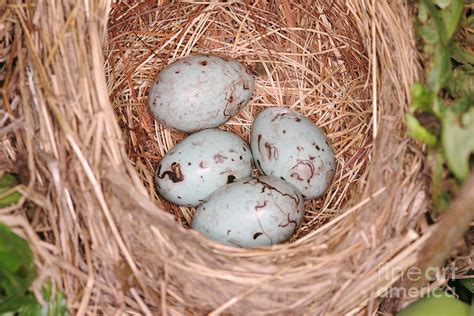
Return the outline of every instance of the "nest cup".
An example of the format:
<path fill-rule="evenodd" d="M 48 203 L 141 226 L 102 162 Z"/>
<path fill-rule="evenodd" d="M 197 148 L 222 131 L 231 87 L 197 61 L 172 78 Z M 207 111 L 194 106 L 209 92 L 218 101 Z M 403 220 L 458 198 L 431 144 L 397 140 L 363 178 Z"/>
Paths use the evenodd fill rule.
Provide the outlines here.
<path fill-rule="evenodd" d="M 421 172 L 421 151 L 404 136 L 403 116 L 409 101 L 409 87 L 418 77 L 418 68 L 409 4 L 402 2 L 392 5 L 384 1 L 297 1 L 283 0 L 241 3 L 179 3 L 86 1 L 75 4 L 53 1 L 28 7 L 11 6 L 5 14 L 10 16 L 7 31 L 24 38 L 24 42 L 6 41 L 8 50 L 19 61 L 12 73 L 24 86 L 7 91 L 11 100 L 17 97 L 12 111 L 26 122 L 25 126 L 15 130 L 16 143 L 8 143 L 2 159 L 14 166 L 22 155 L 28 158 L 29 190 L 43 210 L 39 217 L 22 223 L 35 251 L 43 280 L 49 278 L 65 293 L 72 311 L 79 313 L 133 312 L 147 314 L 227 313 L 284 314 L 338 314 L 377 310 L 381 302 L 378 296 L 400 278 L 400 273 L 383 273 L 379 271 L 404 271 L 415 262 L 418 249 L 426 239 L 416 225 L 426 203 Z M 168 63 L 191 54 L 209 54 L 231 57 L 245 64 L 256 77 L 256 90 L 249 104 L 221 128 L 232 131 L 247 141 L 254 117 L 263 109 L 273 106 L 285 106 L 308 117 L 326 132 L 336 154 L 337 168 L 333 183 L 323 197 L 305 203 L 305 221 L 289 243 L 262 249 L 234 249 L 211 242 L 189 228 L 194 209 L 169 204 L 154 192 L 154 170 L 163 155 L 187 135 L 163 127 L 153 119 L 147 107 L 147 94 L 155 76 Z"/>

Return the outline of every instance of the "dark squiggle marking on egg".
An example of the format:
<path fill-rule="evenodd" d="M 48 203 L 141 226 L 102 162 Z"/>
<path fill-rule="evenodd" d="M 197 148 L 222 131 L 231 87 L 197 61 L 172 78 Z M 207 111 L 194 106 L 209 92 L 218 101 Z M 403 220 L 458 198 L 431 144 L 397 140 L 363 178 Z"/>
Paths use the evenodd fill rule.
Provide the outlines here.
<path fill-rule="evenodd" d="M 287 223 L 283 224 L 280 223 L 279 226 L 280 227 L 284 228 L 291 224 L 294 224 L 296 229 L 297 225 L 297 224 L 296 220 L 292 219 L 290 219 L 290 215 L 288 212 L 287 217 Z"/>
<path fill-rule="evenodd" d="M 256 163 L 259 169 L 264 176 L 266 175 L 261 166 L 261 164 L 260 159 L 259 161 L 257 158 Z"/>
<path fill-rule="evenodd" d="M 255 240 L 264 233 L 261 232 L 258 232 L 253 235 L 253 239 Z"/>
<path fill-rule="evenodd" d="M 303 160 L 297 159 L 297 164 L 293 166 L 290 170 L 295 170 L 289 175 L 294 178 L 295 178 L 300 181 L 305 181 L 309 184 L 311 179 L 314 177 L 315 173 L 315 168 L 313 163 L 309 160 Z M 299 172 L 303 172 L 302 168 L 307 169 L 309 169 L 310 174 L 302 174 Z"/>
<path fill-rule="evenodd" d="M 318 150 L 319 152 L 320 148 L 314 141 L 312 144 L 316 149 L 317 150 Z"/>
<path fill-rule="evenodd" d="M 309 156 L 310 160 L 314 160 L 316 158 L 313 156 Z"/>
<path fill-rule="evenodd" d="M 297 151 L 299 151 L 299 152 L 305 149 L 303 148 L 305 147 L 297 146 L 297 147 Z"/>
<path fill-rule="evenodd" d="M 199 167 L 203 169 L 207 169 L 208 168 L 207 164 L 203 161 L 202 160 L 199 164 Z"/>
<path fill-rule="evenodd" d="M 248 149 L 244 146 L 242 146 L 243 151 L 246 152 L 247 150 Z"/>
<path fill-rule="evenodd" d="M 278 150 L 273 144 L 266 142 L 265 143 L 265 147 L 267 151 L 268 159 L 271 160 L 272 160 L 273 157 L 276 160 L 278 160 L 279 156 L 279 154 Z"/>
<path fill-rule="evenodd" d="M 232 94 L 227 98 L 226 97 L 226 101 L 229 103 L 232 103 L 234 100 L 234 98 Z"/>
<path fill-rule="evenodd" d="M 270 242 L 270 245 L 273 245 L 273 241 L 271 237 L 267 234 L 263 228 L 263 227 L 258 216 L 258 212 L 255 212 L 256 217 L 258 224 L 262 231 L 264 235 L 268 238 L 269 238 Z"/>
<path fill-rule="evenodd" d="M 260 143 L 261 143 L 262 136 L 260 133 L 257 138 L 257 147 L 259 151 L 260 152 L 261 152 L 260 147 L 261 147 Z"/>
<path fill-rule="evenodd" d="M 272 118 L 271 122 L 274 122 L 275 120 L 284 116 L 287 115 L 287 112 L 281 112 L 283 113 L 279 113 Z M 286 132 L 285 130 L 284 133 Z"/>
<path fill-rule="evenodd" d="M 301 118 L 297 117 L 295 117 L 295 121 L 298 122 L 302 121 L 301 120 Z"/>
<path fill-rule="evenodd" d="M 236 177 L 233 175 L 228 175 L 227 180 L 227 184 L 233 183 L 235 181 Z"/>
<path fill-rule="evenodd" d="M 173 162 L 171 165 L 171 170 L 165 171 L 164 171 L 162 175 L 160 175 L 161 169 L 161 164 L 159 165 L 157 173 L 158 178 L 162 179 L 166 176 L 168 176 L 171 181 L 175 183 L 184 181 L 184 176 L 181 171 L 180 164 Z"/>
<path fill-rule="evenodd" d="M 249 90 L 250 87 L 249 86 L 248 82 L 241 77 L 243 84 L 243 89 L 245 90 Z"/>
<path fill-rule="evenodd" d="M 228 102 L 228 104 L 227 102 L 223 111 L 223 115 L 227 117 L 228 117 L 232 116 L 232 112 L 228 111 L 228 108 L 231 104 L 231 102 Z"/>
<path fill-rule="evenodd" d="M 242 101 L 237 104 L 237 108 L 240 110 L 245 103 L 245 100 Z"/>
<path fill-rule="evenodd" d="M 223 161 L 226 160 L 229 158 L 226 156 L 224 156 L 220 154 L 215 154 L 213 158 L 215 163 L 218 164 L 225 162 Z"/>
<path fill-rule="evenodd" d="M 299 205 L 300 201 L 298 194 L 294 196 L 290 194 L 282 192 L 273 186 L 267 183 L 262 181 L 261 179 L 254 177 L 253 177 L 243 183 L 246 184 L 261 184 L 262 188 L 261 193 L 264 193 L 267 188 L 270 192 L 273 191 L 278 192 L 281 196 L 286 196 L 295 201 L 296 205 Z"/>
<path fill-rule="evenodd" d="M 258 212 L 259 209 L 265 208 L 268 202 L 269 201 L 263 201 L 265 202 L 261 205 L 260 205 L 257 203 L 256 207 L 255 205 L 255 210 Z"/>
<path fill-rule="evenodd" d="M 208 62 L 205 60 L 204 60 L 199 63 L 203 66 L 207 66 Z"/>
<path fill-rule="evenodd" d="M 232 230 L 227 230 L 227 235 L 229 235 L 230 234 Z"/>
<path fill-rule="evenodd" d="M 234 171 L 229 167 L 224 170 L 225 171 L 220 172 L 220 176 L 221 175 L 228 173 L 232 173 Z"/>
<path fill-rule="evenodd" d="M 233 245 L 240 248 L 243 248 L 243 246 L 239 244 L 235 241 L 231 240 L 228 240 L 226 241 Z"/>

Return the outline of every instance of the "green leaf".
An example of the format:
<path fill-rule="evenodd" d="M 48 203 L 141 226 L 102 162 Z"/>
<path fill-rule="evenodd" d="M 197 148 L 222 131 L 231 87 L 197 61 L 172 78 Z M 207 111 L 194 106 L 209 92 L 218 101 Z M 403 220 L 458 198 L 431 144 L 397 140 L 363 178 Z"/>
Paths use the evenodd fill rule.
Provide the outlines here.
<path fill-rule="evenodd" d="M 7 226 L 0 224 L 0 289 L 4 290 L 7 296 L 15 296 L 23 295 L 27 290 L 36 275 L 36 269 L 33 260 L 33 256 L 30 248 L 27 242 L 12 232 Z"/>
<path fill-rule="evenodd" d="M 447 193 L 443 192 L 442 184 L 443 178 L 443 167 L 445 160 L 443 154 L 439 150 L 435 150 L 428 154 L 428 160 L 431 166 L 432 172 L 432 193 L 433 209 L 434 213 L 439 213 L 448 209 L 449 197 Z"/>
<path fill-rule="evenodd" d="M 17 184 L 17 180 L 16 177 L 9 173 L 5 173 L 0 179 L 0 193 L 16 185 Z"/>
<path fill-rule="evenodd" d="M 467 289 L 472 293 L 474 294 L 474 277 L 472 278 L 460 279 L 459 282 Z"/>
<path fill-rule="evenodd" d="M 469 104 L 467 105 L 474 105 L 474 67 L 468 66 L 462 66 L 464 67 L 459 67 L 454 70 L 452 80 L 448 83 L 448 88 L 450 95 L 454 98 L 464 98 Z"/>
<path fill-rule="evenodd" d="M 471 110 L 460 117 L 451 110 L 447 111 L 442 122 L 442 142 L 448 166 L 458 180 L 462 181 L 469 175 L 469 159 L 472 152 L 474 152 L 474 108 L 471 108 Z"/>
<path fill-rule="evenodd" d="M 405 117 L 406 124 L 408 129 L 408 135 L 413 138 L 414 138 L 423 142 L 429 146 L 433 147 L 437 144 L 437 140 L 436 136 L 431 133 L 425 128 L 421 125 L 414 115 L 407 113 Z"/>
<path fill-rule="evenodd" d="M 50 316 L 61 316 L 68 315 L 67 303 L 64 296 L 60 291 L 52 292 L 52 288 L 51 283 L 49 283 L 43 287 L 43 295 L 44 299 L 48 301 L 48 305 L 42 307 L 41 311 L 41 315 Z"/>
<path fill-rule="evenodd" d="M 421 109 L 428 112 L 432 112 L 432 104 L 435 96 L 432 92 L 427 90 L 423 84 L 418 82 L 411 85 L 411 97 L 412 101 L 410 105 L 410 112 L 414 112 Z"/>
<path fill-rule="evenodd" d="M 464 4 L 464 0 L 452 0 L 449 5 L 448 5 L 440 11 L 441 16 L 444 26 L 444 30 L 446 38 L 446 42 L 450 41 L 454 35 L 461 20 L 463 11 Z"/>
<path fill-rule="evenodd" d="M 3 196 L 6 192 L 12 188 L 17 184 L 17 180 L 16 177 L 11 174 L 7 173 L 0 178 L 0 208 L 6 207 L 18 202 L 21 197 L 21 193 L 15 191 L 5 196 Z"/>
<path fill-rule="evenodd" d="M 458 62 L 457 63 L 474 65 L 474 55 L 463 49 L 457 45 L 453 45 L 452 50 L 452 58 Z"/>
<path fill-rule="evenodd" d="M 20 193 L 15 191 L 0 199 L 0 208 L 3 208 L 14 204 L 18 202 L 22 196 Z"/>
<path fill-rule="evenodd" d="M 452 1 L 450 0 L 433 0 L 434 5 L 435 4 L 442 9 L 444 9 L 450 5 Z"/>
<path fill-rule="evenodd" d="M 427 81 L 428 85 L 432 91 L 436 94 L 444 87 L 445 87 L 451 75 L 451 62 L 449 50 L 443 45 L 440 44 L 436 47 L 433 58 L 428 65 L 429 71 L 428 70 Z"/>
<path fill-rule="evenodd" d="M 4 299 L 0 300 L 0 315 L 1 315 L 7 312 L 16 312 L 24 308 L 33 308 L 38 305 L 38 303 L 35 297 L 30 293 L 31 294 L 19 296 L 11 296 Z M 37 315 L 39 314 L 35 314 L 33 315 Z"/>
<path fill-rule="evenodd" d="M 438 290 L 436 290 L 408 306 L 397 314 L 399 316 L 446 316 L 450 315 L 463 316 L 469 316 L 470 312 L 470 306 L 443 292 Z"/>

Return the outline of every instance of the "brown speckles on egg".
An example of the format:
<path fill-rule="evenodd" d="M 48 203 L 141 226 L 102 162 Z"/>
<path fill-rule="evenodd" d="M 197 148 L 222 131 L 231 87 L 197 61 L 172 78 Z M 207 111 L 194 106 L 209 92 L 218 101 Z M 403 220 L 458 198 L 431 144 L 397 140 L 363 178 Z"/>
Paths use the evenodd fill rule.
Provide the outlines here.
<path fill-rule="evenodd" d="M 314 141 L 312 144 L 315 148 L 318 152 L 320 149 L 321 149 Z"/>
<path fill-rule="evenodd" d="M 258 232 L 253 235 L 253 239 L 255 240 L 260 236 L 264 234 L 262 232 Z"/>
<path fill-rule="evenodd" d="M 266 149 L 268 159 L 270 160 L 275 159 L 273 160 L 278 160 L 279 156 L 279 152 L 277 148 L 272 144 L 268 142 L 265 142 L 265 145 L 264 145 Z"/>
<path fill-rule="evenodd" d="M 228 167 L 226 169 L 220 172 L 220 175 L 227 174 L 235 172 L 234 171 L 232 168 Z"/>
<path fill-rule="evenodd" d="M 203 66 L 207 66 L 208 64 L 209 63 L 205 60 L 203 60 L 199 63 Z"/>
<path fill-rule="evenodd" d="M 162 168 L 161 164 L 159 165 L 157 173 L 157 177 L 160 179 L 164 179 L 167 176 L 174 183 L 183 181 L 184 179 L 184 175 L 182 174 L 180 164 L 173 162 L 171 165 L 171 170 L 164 171 L 160 176 L 161 166 Z"/>
<path fill-rule="evenodd" d="M 246 80 L 242 79 L 243 86 L 243 90 L 249 90 L 250 88 L 249 84 Z"/>
<path fill-rule="evenodd" d="M 313 163 L 311 161 L 307 160 L 302 160 L 298 159 L 296 165 L 293 166 L 290 170 L 290 176 L 299 180 L 300 181 L 305 181 L 310 184 L 311 179 L 314 177 L 315 173 L 315 167 Z"/>
<path fill-rule="evenodd" d="M 227 184 L 233 183 L 235 181 L 236 177 L 233 175 L 228 175 L 227 180 Z"/>
<path fill-rule="evenodd" d="M 229 158 L 226 156 L 224 156 L 220 154 L 215 154 L 213 158 L 215 163 L 217 164 L 221 164 L 226 160 Z"/>

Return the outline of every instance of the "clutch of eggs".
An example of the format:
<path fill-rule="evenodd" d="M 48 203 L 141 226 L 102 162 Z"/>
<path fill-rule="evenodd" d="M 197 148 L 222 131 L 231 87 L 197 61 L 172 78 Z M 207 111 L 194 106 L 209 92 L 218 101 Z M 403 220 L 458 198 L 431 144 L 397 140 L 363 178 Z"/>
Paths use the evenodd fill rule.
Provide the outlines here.
<path fill-rule="evenodd" d="M 185 57 L 166 66 L 158 75 L 149 93 L 148 105 L 155 118 L 168 128 L 195 133 L 188 136 L 171 149 L 162 159 L 157 167 L 155 175 L 155 185 L 158 192 L 163 198 L 177 205 L 198 207 L 193 219 L 192 227 L 207 237 L 226 245 L 241 247 L 254 247 L 269 246 L 288 241 L 304 218 L 303 199 L 310 199 L 321 196 L 330 185 L 335 171 L 334 153 L 323 132 L 304 116 L 286 108 L 278 107 L 269 108 L 259 113 L 253 123 L 250 138 L 250 148 L 238 135 L 215 128 L 225 123 L 248 103 L 255 86 L 254 78 L 245 66 L 232 59 L 206 55 L 194 55 Z M 263 176 L 251 177 L 252 159 Z"/>

